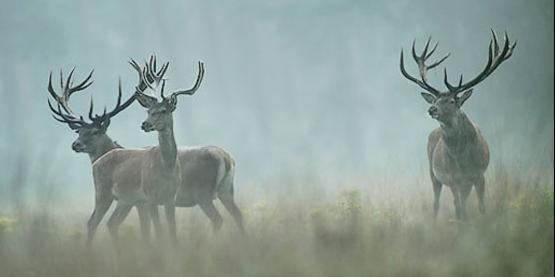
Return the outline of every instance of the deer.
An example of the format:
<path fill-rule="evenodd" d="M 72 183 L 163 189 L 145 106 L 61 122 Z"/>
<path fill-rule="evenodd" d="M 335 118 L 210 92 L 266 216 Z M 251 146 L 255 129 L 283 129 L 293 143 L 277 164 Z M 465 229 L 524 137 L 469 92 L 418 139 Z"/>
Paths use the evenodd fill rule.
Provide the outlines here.
<path fill-rule="evenodd" d="M 91 98 L 88 116 L 90 121 L 88 123 L 84 116 L 75 114 L 69 104 L 70 97 L 75 93 L 87 89 L 92 83 L 93 69 L 79 85 L 73 86 L 74 67 L 65 81 L 60 70 L 60 86 L 62 91 L 61 96 L 57 94 L 52 85 L 52 71 L 49 75 L 48 90 L 50 95 L 57 104 L 56 109 L 48 98 L 48 104 L 54 119 L 68 125 L 70 129 L 76 132 L 78 136 L 71 146 L 75 152 L 88 154 L 91 162 L 95 191 L 95 204 L 94 209 L 87 223 L 87 244 L 90 246 L 99 224 L 111 205 L 114 199 L 118 200 L 117 208 L 108 220 L 108 227 L 113 238 L 117 239 L 117 228 L 131 207 L 136 206 L 139 215 L 143 237 L 148 238 L 148 207 L 145 203 L 146 197 L 140 186 L 140 164 L 145 154 L 145 150 L 133 149 L 134 150 L 125 149 L 106 134 L 112 118 L 131 105 L 136 99 L 135 93 L 122 103 L 122 93 L 121 78 L 119 81 L 117 103 L 113 110 L 107 112 L 106 107 L 101 115 L 93 114 L 94 106 Z M 159 82 L 168 68 L 165 64 L 159 71 L 146 69 L 135 90 L 140 92 L 148 87 L 146 82 Z M 154 67 L 152 56 L 148 66 Z M 132 60 L 131 65 L 136 63 Z"/>
<path fill-rule="evenodd" d="M 136 97 L 139 104 L 147 110 L 147 119 L 141 123 L 141 128 L 145 133 L 157 131 L 159 144 L 152 149 L 147 173 L 153 176 L 170 172 L 172 174 L 178 172 L 178 176 L 166 175 L 152 182 L 163 180 L 180 180 L 175 195 L 173 205 L 166 205 L 166 213 L 170 234 L 175 241 L 175 230 L 174 207 L 192 207 L 199 205 L 201 209 L 210 220 L 214 232 L 218 231 L 223 223 L 223 219 L 212 201 L 217 197 L 232 216 L 241 233 L 245 233 L 242 214 L 234 201 L 234 182 L 235 162 L 229 153 L 220 147 L 210 145 L 206 146 L 177 147 L 173 127 L 173 113 L 176 109 L 178 96 L 183 95 L 194 95 L 200 86 L 204 75 L 204 64 L 199 61 L 197 80 L 191 89 L 174 91 L 168 97 L 164 93 L 166 79 L 161 80 L 160 101 L 155 96 L 147 94 L 143 91 L 136 90 Z M 161 232 L 157 203 L 152 203 L 150 210 L 156 234 Z M 149 86 L 155 92 L 158 87 Z M 144 78 L 149 75 L 143 71 Z M 138 70 L 138 65 L 134 66 Z"/>
<path fill-rule="evenodd" d="M 427 152 L 429 163 L 429 172 L 433 186 L 434 198 L 433 207 L 434 219 L 437 218 L 440 196 L 443 184 L 448 186 L 452 192 L 457 220 L 465 220 L 467 216 L 465 208 L 467 199 L 473 186 L 476 190 L 480 213 L 485 215 L 486 209 L 484 201 L 485 187 L 485 181 L 484 174 L 488 166 L 490 157 L 488 144 L 478 128 L 461 108 L 473 93 L 473 88 L 489 76 L 505 61 L 511 57 L 516 46 L 516 42 L 511 42 L 505 31 L 504 38 L 504 44 L 501 49 L 496 34 L 493 29 L 488 49 L 488 59 L 484 69 L 468 82 L 463 83 L 463 74 L 459 76 L 458 84 L 452 84 L 449 80 L 446 67 L 444 71 L 443 81 L 447 90 L 443 91 L 435 88 L 429 83 L 426 75 L 428 71 L 438 66 L 449 57 L 450 53 L 432 63 L 426 63 L 438 47 L 437 41 L 429 52 L 431 37 L 429 37 L 421 54 L 417 54 L 415 48 L 416 40 L 412 45 L 412 55 L 418 67 L 420 79 L 412 76 L 406 71 L 404 63 L 403 50 L 401 50 L 400 61 L 400 70 L 403 76 L 426 91 L 420 94 L 427 103 L 432 106 L 427 111 L 431 118 L 439 122 L 439 127 L 433 130 L 428 137 Z"/>

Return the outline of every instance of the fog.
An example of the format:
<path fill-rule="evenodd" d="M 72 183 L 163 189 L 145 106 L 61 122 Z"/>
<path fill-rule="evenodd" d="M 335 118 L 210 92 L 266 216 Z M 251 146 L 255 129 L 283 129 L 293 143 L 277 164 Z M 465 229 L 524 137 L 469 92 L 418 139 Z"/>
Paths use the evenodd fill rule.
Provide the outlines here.
<path fill-rule="evenodd" d="M 237 163 L 237 195 L 249 194 L 247 187 L 269 192 L 283 185 L 283 180 L 316 180 L 322 187 L 371 186 L 374 181 L 396 177 L 405 178 L 404 185 L 412 186 L 411 178 L 428 181 L 425 147 L 428 133 L 439 125 L 426 114 L 428 105 L 420 96 L 421 89 L 401 76 L 399 69 L 399 56 L 402 48 L 409 52 L 413 39 L 421 48 L 429 35 L 440 44 L 437 56 L 452 52 L 445 64 L 454 80 L 461 72 L 468 80 L 480 71 L 486 62 L 491 27 L 500 34 L 505 31 L 518 42 L 514 55 L 486 80 L 477 86 L 473 95 L 463 108 L 474 122 L 478 124 L 490 145 L 492 161 L 519 167 L 544 166 L 553 172 L 553 1 L 438 1 L 176 1 L 169 3 L 154 1 L 103 1 L 93 4 L 87 1 L 3 1 L 0 11 L 0 94 L 2 98 L 0 128 L 0 203 L 5 204 L 17 196 L 61 194 L 61 200 L 85 199 L 92 205 L 93 186 L 88 156 L 72 152 L 70 146 L 76 135 L 68 127 L 53 120 L 47 106 L 48 72 L 76 68 L 76 80 L 81 80 L 94 67 L 94 84 L 84 92 L 74 96 L 71 103 L 78 113 L 85 114 L 92 95 L 99 113 L 104 105 L 111 109 L 116 101 L 118 76 L 122 79 L 125 97 L 131 95 L 138 78 L 127 62 L 131 58 L 142 60 L 154 52 L 161 61 L 170 61 L 168 89 L 191 87 L 196 75 L 196 61 L 205 62 L 206 72 L 201 89 L 194 97 L 181 97 L 174 115 L 176 138 L 178 145 L 215 144 L 231 152 Z M 142 132 L 139 125 L 146 117 L 146 111 L 136 103 L 112 120 L 108 135 L 129 149 L 157 144 L 156 134 Z M 433 83 L 442 89 L 442 67 L 429 73 Z M 412 59 L 406 59 L 411 73 L 417 73 Z"/>

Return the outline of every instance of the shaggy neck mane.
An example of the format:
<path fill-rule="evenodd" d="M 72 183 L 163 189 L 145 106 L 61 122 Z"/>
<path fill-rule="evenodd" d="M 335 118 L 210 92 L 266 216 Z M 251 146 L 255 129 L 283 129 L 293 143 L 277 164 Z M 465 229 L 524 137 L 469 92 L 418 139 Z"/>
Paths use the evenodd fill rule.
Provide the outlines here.
<path fill-rule="evenodd" d="M 477 138 L 476 131 L 473 124 L 468 117 L 463 111 L 458 111 L 456 115 L 449 120 L 445 122 L 440 123 L 442 136 L 443 141 L 444 141 L 451 153 L 456 153 L 464 150 L 468 144 L 474 143 Z"/>
<path fill-rule="evenodd" d="M 109 135 L 104 135 L 100 140 L 97 145 L 96 149 L 93 152 L 89 153 L 88 152 L 89 156 L 91 163 L 93 163 L 98 159 L 108 152 L 114 149 L 119 148 L 124 148 L 116 142 L 110 139 Z"/>

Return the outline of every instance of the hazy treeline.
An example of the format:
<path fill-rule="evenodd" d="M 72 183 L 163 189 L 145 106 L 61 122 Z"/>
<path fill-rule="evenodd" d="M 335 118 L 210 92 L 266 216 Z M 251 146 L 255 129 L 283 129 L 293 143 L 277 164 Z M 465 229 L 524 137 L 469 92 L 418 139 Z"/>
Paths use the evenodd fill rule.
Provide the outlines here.
<path fill-rule="evenodd" d="M 131 93 L 138 78 L 127 63 L 128 58 L 142 59 L 153 52 L 171 62 L 168 85 L 171 90 L 188 86 L 193 82 L 197 59 L 206 62 L 206 77 L 198 95 L 181 101 L 175 116 L 177 144 L 217 144 L 233 153 L 238 164 L 237 187 L 265 191 L 284 187 L 283 180 L 316 179 L 319 186 L 342 186 L 361 181 L 366 184 L 395 177 L 403 177 L 409 187 L 411 179 L 426 180 L 425 146 L 427 134 L 438 125 L 426 115 L 427 104 L 419 97 L 419 88 L 401 77 L 398 67 L 400 49 L 409 50 L 413 38 L 421 45 L 429 34 L 441 43 L 438 54 L 453 52 L 446 65 L 453 77 L 460 72 L 469 78 L 484 66 L 490 27 L 519 41 L 514 57 L 475 89 L 475 94 L 463 108 L 482 129 L 491 146 L 492 160 L 519 168 L 553 172 L 553 1 L 334 1 L 325 1 L 193 1 L 165 3 L 141 1 L 91 3 L 78 1 L 3 1 L 0 13 L 0 32 L 3 38 L 0 44 L 0 93 L 2 97 L 0 147 L 2 166 L 0 185 L 0 204 L 12 203 L 28 191 L 35 195 L 52 197 L 63 191 L 69 201 L 79 198 L 92 199 L 92 181 L 86 156 L 73 153 L 69 147 L 76 135 L 50 118 L 46 103 L 48 72 L 77 67 L 76 78 L 83 78 L 90 69 L 95 68 L 95 84 L 71 103 L 84 114 L 92 94 L 98 107 L 114 105 L 118 75 L 122 77 L 126 95 Z M 141 133 L 139 126 L 146 114 L 137 104 L 112 121 L 108 134 L 126 147 L 141 147 L 156 144 L 155 135 Z M 430 75 L 439 86 L 442 75 L 440 69 Z"/>

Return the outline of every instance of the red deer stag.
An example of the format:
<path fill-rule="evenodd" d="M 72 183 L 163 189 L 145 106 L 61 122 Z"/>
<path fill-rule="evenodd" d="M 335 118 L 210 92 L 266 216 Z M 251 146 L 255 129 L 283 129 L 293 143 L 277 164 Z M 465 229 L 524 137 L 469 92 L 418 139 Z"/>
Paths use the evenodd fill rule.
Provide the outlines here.
<path fill-rule="evenodd" d="M 138 102 L 149 111 L 147 118 L 140 127 L 146 132 L 157 131 L 158 135 L 159 145 L 152 148 L 149 154 L 150 158 L 146 167 L 148 171 L 143 172 L 156 178 L 150 178 L 149 182 L 166 183 L 168 188 L 173 188 L 172 180 L 180 180 L 180 184 L 175 195 L 175 207 L 192 207 L 198 204 L 211 221 L 215 232 L 222 226 L 222 217 L 213 204 L 213 200 L 218 197 L 224 206 L 231 214 L 241 232 L 244 233 L 242 214 L 233 200 L 233 184 L 235 163 L 229 153 L 217 146 L 205 146 L 177 148 L 174 135 L 173 124 L 173 113 L 176 108 L 178 95 L 193 95 L 199 87 L 204 75 L 204 68 L 203 63 L 199 62 L 199 71 L 195 85 L 189 90 L 175 91 L 168 96 L 164 96 L 165 80 L 162 81 L 160 93 L 161 102 L 155 97 L 138 90 L 136 92 Z M 156 232 L 160 233 L 160 225 L 157 204 L 167 203 L 168 193 L 160 198 L 158 202 L 153 203 L 151 207 L 151 216 L 154 222 Z M 171 234 L 175 239 L 175 222 L 172 205 L 166 205 L 166 213 Z M 174 176 L 175 172 L 179 172 L 178 176 Z"/>
<path fill-rule="evenodd" d="M 429 50 L 430 42 L 429 38 L 420 56 L 416 53 L 414 41 L 412 47 L 412 55 L 419 69 L 420 79 L 415 78 L 407 73 L 404 64 L 402 50 L 400 58 L 400 69 L 403 76 L 427 91 L 420 94 L 431 106 L 428 111 L 429 115 L 439 122 L 440 127 L 432 131 L 429 136 L 427 149 L 434 194 L 434 218 L 437 217 L 441 189 L 443 185 L 449 186 L 453 195 L 457 219 L 466 219 L 465 203 L 474 184 L 476 188 L 479 204 L 479 210 L 483 215 L 485 211 L 484 197 L 485 185 L 484 173 L 489 165 L 489 151 L 487 143 L 478 128 L 461 109 L 465 101 L 472 95 L 473 87 L 485 79 L 498 68 L 500 64 L 510 58 L 517 43 L 511 43 L 506 33 L 504 37 L 504 44 L 501 50 L 495 33 L 492 29 L 492 38 L 489 45 L 489 57 L 484 69 L 474 78 L 464 84 L 462 74 L 457 84 L 451 84 L 448 79 L 446 68 L 444 72 L 444 81 L 447 91 L 441 91 L 431 86 L 426 76 L 428 70 L 435 68 L 448 58 L 449 54 L 431 64 L 425 63 L 435 51 L 437 47 L 437 43 Z"/>
<path fill-rule="evenodd" d="M 144 235 L 146 236 L 148 223 L 148 212 L 143 193 L 140 187 L 140 165 L 144 150 L 125 150 L 106 134 L 112 118 L 133 103 L 136 98 L 135 93 L 122 104 L 122 97 L 121 80 L 118 89 L 118 95 L 116 107 L 110 112 L 105 111 L 100 115 L 93 115 L 93 103 L 91 102 L 88 115 L 90 122 L 86 121 L 83 116 L 75 115 L 69 105 L 69 98 L 76 92 L 84 90 L 92 84 L 92 70 L 85 80 L 76 86 L 72 86 L 72 78 L 74 71 L 73 69 L 65 82 L 60 71 L 60 83 L 62 94 L 58 96 L 52 85 L 52 73 L 49 78 L 48 89 L 51 96 L 57 103 L 57 108 L 54 108 L 49 99 L 48 104 L 55 120 L 68 124 L 70 128 L 78 133 L 78 138 L 72 143 L 72 148 L 75 152 L 88 154 L 92 164 L 95 189 L 95 205 L 94 210 L 87 223 L 87 240 L 90 245 L 98 226 L 114 199 L 118 199 L 118 207 L 110 218 L 108 224 L 112 236 L 117 236 L 117 227 L 124 217 L 124 209 L 130 208 L 136 204 L 139 214 Z M 153 70 L 143 70 L 147 73 L 136 88 L 136 91 L 142 91 L 147 88 L 146 82 L 159 82 L 167 69 L 166 64 L 157 72 Z M 153 66 L 152 57 L 150 67 Z"/>

